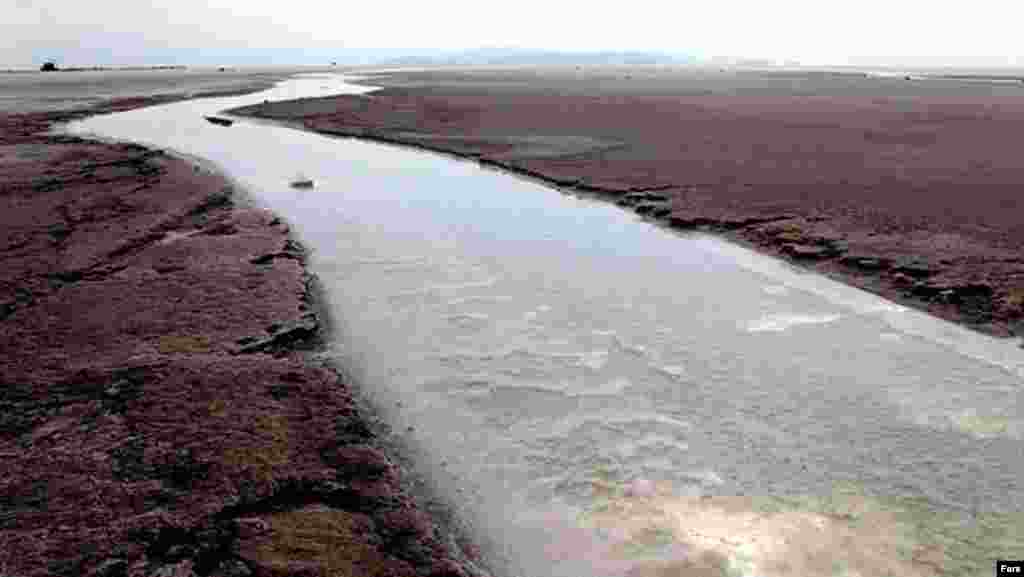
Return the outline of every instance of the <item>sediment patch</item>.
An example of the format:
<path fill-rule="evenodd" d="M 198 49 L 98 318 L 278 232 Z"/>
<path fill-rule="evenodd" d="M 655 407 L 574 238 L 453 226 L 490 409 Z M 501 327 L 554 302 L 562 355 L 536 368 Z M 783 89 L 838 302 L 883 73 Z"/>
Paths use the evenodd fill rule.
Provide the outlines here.
<path fill-rule="evenodd" d="M 831 495 L 794 497 L 742 496 L 680 496 L 666 483 L 643 480 L 620 482 L 594 480 L 593 500 L 579 516 L 579 526 L 597 535 L 598 546 L 578 553 L 591 556 L 590 563 L 597 568 L 629 568 L 629 575 L 759 575 L 767 577 L 857 575 L 975 575 L 990 568 L 992 560 L 1024 538 L 1024 516 L 987 513 L 961 517 L 948 513 L 939 513 L 918 499 L 869 497 L 853 484 L 838 484 Z"/>

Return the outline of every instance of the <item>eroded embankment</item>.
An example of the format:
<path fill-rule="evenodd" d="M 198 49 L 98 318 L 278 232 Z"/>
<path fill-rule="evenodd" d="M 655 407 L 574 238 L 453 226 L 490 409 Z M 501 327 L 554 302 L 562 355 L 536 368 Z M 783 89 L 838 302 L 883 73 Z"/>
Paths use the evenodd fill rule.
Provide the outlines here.
<path fill-rule="evenodd" d="M 519 78 L 507 71 L 493 77 L 472 73 L 440 72 L 410 86 L 388 87 L 373 93 L 254 105 L 232 111 L 237 114 L 272 119 L 317 132 L 407 145 L 452 154 L 542 180 L 557 187 L 601 196 L 675 229 L 709 229 L 894 300 L 997 336 L 1020 334 L 1024 308 L 1024 263 L 1018 254 L 1024 235 L 1016 210 L 1024 173 L 1010 151 L 1018 136 L 1013 128 L 1024 116 L 1017 100 L 981 94 L 941 93 L 943 86 L 895 87 L 860 78 L 855 86 L 815 84 L 831 80 L 809 77 L 798 91 L 778 80 L 755 78 L 748 85 L 716 87 L 725 80 L 632 80 L 610 77 L 592 81 L 565 75 Z"/>
<path fill-rule="evenodd" d="M 327 327 L 303 250 L 290 238 L 288 226 L 266 210 L 244 205 L 224 178 L 164 153 L 129 144 L 107 144 L 43 133 L 55 122 L 150 104 L 154 100 L 134 99 L 84 111 L 0 116 L 0 461 L 0 574 L 5 575 L 377 575 L 466 575 L 467 568 L 454 558 L 446 536 L 403 487 L 405 475 L 388 456 L 373 419 L 335 369 L 309 354 L 320 347 Z"/>

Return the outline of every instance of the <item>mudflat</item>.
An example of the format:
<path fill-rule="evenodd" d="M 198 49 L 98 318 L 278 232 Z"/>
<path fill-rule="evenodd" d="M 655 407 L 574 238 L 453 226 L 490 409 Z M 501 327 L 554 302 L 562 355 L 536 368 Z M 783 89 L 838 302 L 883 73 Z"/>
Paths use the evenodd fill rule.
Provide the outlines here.
<path fill-rule="evenodd" d="M 242 92 L 251 92 L 268 87 L 296 70 L 278 67 L 268 68 L 226 69 L 201 68 L 144 70 L 83 70 L 79 71 L 0 73 L 0 111 L 9 113 L 72 110 L 104 105 L 114 99 L 139 98 L 225 95 Z"/>
<path fill-rule="evenodd" d="M 221 176 L 177 157 L 136 145 L 103 143 L 46 133 L 55 123 L 182 98 L 183 95 L 116 99 L 93 107 L 0 115 L 0 423 L 0 574 L 26 576 L 205 575 L 467 575 L 466 567 L 453 556 L 450 540 L 408 491 L 409 477 L 384 440 L 385 430 L 333 366 L 315 357 L 328 330 L 315 279 L 306 271 L 304 250 L 291 239 L 287 224 L 268 211 L 253 207 Z"/>
<path fill-rule="evenodd" d="M 399 143 L 454 154 L 535 178 L 575 192 L 600 196 L 677 229 L 709 229 L 894 300 L 996 336 L 1024 335 L 1024 225 L 1022 196 L 1024 167 L 1019 158 L 1024 122 L 1024 83 L 1005 79 L 878 77 L 860 73 L 727 71 L 707 69 L 625 68 L 552 68 L 532 69 L 410 71 L 373 74 L 365 81 L 384 88 L 366 95 L 308 99 L 251 106 L 233 112 L 279 120 L 307 130 Z"/>

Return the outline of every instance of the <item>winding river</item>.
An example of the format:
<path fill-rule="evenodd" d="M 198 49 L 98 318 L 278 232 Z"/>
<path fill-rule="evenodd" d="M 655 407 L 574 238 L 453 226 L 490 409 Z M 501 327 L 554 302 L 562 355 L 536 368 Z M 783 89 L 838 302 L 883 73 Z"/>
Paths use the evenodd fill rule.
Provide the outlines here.
<path fill-rule="evenodd" d="M 265 92 L 239 97 L 196 100 L 86 119 L 66 128 L 75 133 L 139 142 L 207 160 L 238 182 L 258 202 L 287 219 L 307 248 L 340 325 L 331 351 L 398 431 L 407 436 L 422 468 L 471 525 L 496 575 L 548 576 L 627 575 L 936 575 L 987 575 L 995 558 L 1024 558 L 1024 353 L 1014 343 L 987 338 L 709 236 L 668 231 L 616 207 L 441 155 L 350 139 L 337 139 L 240 118 L 230 129 L 205 122 L 202 115 L 261 101 L 368 91 L 335 74 L 297 76 Z M 287 184 L 299 172 L 316 180 L 315 189 L 295 190 Z"/>

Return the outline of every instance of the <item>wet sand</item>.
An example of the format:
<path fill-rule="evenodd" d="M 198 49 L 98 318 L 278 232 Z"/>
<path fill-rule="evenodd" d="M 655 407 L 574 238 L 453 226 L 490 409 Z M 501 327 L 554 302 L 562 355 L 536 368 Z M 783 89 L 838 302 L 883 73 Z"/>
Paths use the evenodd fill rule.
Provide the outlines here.
<path fill-rule="evenodd" d="M 934 78 L 880 78 L 862 74 L 582 68 L 576 69 L 393 72 L 372 76 L 368 82 L 385 88 L 369 95 L 322 98 L 247 107 L 234 113 L 277 120 L 317 132 L 405 144 L 452 154 L 542 180 L 572 192 L 598 195 L 678 230 L 707 229 L 904 304 L 996 336 L 1024 335 L 1024 263 L 1019 254 L 1024 241 L 1020 194 L 1024 171 L 1017 154 L 1024 117 L 1024 85 Z"/>
<path fill-rule="evenodd" d="M 0 115 L 0 449 L 5 471 L 0 481 L 0 574 L 25 576 L 202 575 L 467 575 L 467 565 L 455 558 L 454 538 L 427 513 L 410 488 L 415 476 L 401 464 L 383 426 L 335 368 L 316 357 L 330 326 L 302 248 L 292 240 L 287 224 L 268 211 L 250 206 L 229 181 L 199 165 L 135 145 L 102 143 L 44 133 L 54 124 L 89 115 L 136 108 L 182 97 L 116 99 L 93 108 Z"/>

